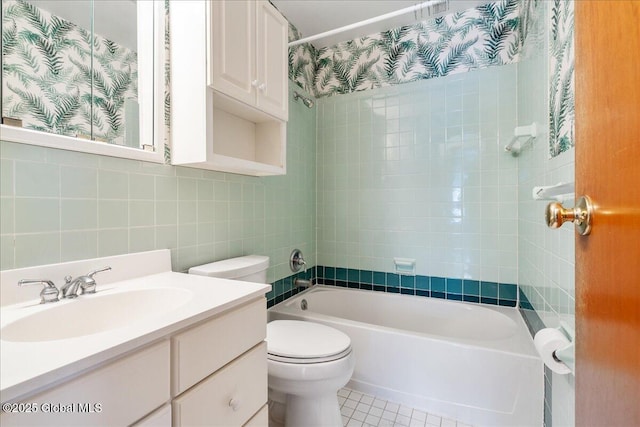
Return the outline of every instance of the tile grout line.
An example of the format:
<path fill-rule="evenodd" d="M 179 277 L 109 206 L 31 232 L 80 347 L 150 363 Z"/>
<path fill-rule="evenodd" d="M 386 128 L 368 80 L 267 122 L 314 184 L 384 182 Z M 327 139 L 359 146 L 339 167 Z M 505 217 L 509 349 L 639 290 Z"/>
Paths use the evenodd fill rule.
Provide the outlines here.
<path fill-rule="evenodd" d="M 344 427 L 468 427 L 472 427 L 467 424 L 389 401 L 370 395 L 346 388 L 343 388 L 337 392 Z"/>

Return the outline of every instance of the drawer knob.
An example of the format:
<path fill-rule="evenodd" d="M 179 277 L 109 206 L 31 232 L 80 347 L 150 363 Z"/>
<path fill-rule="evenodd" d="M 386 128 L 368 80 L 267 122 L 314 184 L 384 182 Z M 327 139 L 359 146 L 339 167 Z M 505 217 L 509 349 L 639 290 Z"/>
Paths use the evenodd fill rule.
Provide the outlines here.
<path fill-rule="evenodd" d="M 241 403 L 239 399 L 232 398 L 229 402 L 229 407 L 231 407 L 232 408 L 234 412 L 238 410 L 240 406 L 240 402 Z"/>

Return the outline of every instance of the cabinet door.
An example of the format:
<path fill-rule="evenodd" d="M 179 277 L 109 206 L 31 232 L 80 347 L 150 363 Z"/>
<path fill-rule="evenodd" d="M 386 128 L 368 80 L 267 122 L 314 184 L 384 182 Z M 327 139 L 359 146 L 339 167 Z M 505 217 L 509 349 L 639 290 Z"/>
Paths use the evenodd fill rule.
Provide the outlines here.
<path fill-rule="evenodd" d="M 95 425 L 112 426 L 130 425 L 162 405 L 170 399 L 169 387 L 170 379 L 170 342 L 166 340 L 89 372 L 51 389 L 21 400 L 23 402 L 37 402 L 37 410 L 30 412 L 3 412 L 0 416 L 0 426 L 91 426 Z"/>
<path fill-rule="evenodd" d="M 255 2 L 251 0 L 229 0 L 211 2 L 211 51 L 210 58 L 211 80 L 210 84 L 215 89 L 227 95 L 250 105 L 255 105 L 255 101 L 257 81 L 253 82 L 256 76 L 255 61 Z"/>
<path fill-rule="evenodd" d="M 286 20 L 268 1 L 257 1 L 257 9 L 256 13 L 257 25 L 257 78 L 258 84 L 257 107 L 265 112 L 283 120 L 288 121 L 288 57 L 287 52 L 288 24 Z"/>

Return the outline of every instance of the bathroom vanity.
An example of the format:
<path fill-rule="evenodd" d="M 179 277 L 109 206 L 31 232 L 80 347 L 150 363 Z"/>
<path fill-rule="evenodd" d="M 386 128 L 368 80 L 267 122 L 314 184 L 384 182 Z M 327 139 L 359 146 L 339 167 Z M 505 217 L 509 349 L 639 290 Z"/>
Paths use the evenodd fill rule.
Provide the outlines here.
<path fill-rule="evenodd" d="M 265 337 L 266 323 L 266 306 L 264 295 L 270 289 L 269 285 L 203 277 L 171 272 L 169 251 L 165 250 L 0 272 L 3 303 L 12 303 L 1 308 L 1 393 L 3 409 L 0 419 L 1 425 L 115 425 L 164 426 L 197 425 L 252 426 L 267 425 L 267 366 Z M 16 284 L 21 278 L 48 278 L 57 284 L 64 275 L 80 275 L 109 264 L 113 269 L 97 277 L 97 293 L 40 305 L 36 288 L 19 288 Z"/>

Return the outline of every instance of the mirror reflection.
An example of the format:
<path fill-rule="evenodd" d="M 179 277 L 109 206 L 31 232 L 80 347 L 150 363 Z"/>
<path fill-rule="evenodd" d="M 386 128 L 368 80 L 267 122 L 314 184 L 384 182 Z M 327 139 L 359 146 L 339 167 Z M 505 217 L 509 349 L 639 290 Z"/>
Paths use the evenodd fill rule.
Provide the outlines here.
<path fill-rule="evenodd" d="M 137 5 L 135 0 L 2 0 L 2 112 L 3 124 L 34 130 L 136 148 L 144 148 L 140 135 L 140 102 L 138 94 L 138 56 Z"/>

